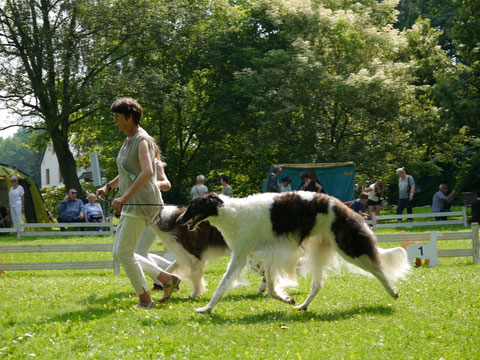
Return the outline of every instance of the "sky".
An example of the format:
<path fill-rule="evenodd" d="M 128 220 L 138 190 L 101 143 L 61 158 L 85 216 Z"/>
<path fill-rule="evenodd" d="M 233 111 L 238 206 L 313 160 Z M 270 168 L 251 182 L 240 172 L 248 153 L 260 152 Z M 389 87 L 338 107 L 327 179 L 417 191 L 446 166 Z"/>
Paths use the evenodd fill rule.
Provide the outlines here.
<path fill-rule="evenodd" d="M 7 111 L 3 109 L 0 109 L 0 128 L 9 124 L 8 120 L 12 118 L 12 115 Z M 4 138 L 4 139 L 11 136 L 15 133 L 16 133 L 19 128 L 17 127 L 13 127 L 5 130 L 0 130 L 0 137 Z"/>

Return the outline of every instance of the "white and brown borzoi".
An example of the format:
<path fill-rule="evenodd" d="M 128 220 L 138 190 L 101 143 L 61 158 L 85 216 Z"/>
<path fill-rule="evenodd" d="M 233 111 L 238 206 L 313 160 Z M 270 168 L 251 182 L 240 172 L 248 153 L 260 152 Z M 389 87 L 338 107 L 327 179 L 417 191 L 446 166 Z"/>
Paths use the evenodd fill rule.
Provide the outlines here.
<path fill-rule="evenodd" d="M 279 194 L 271 193 L 254 195 L 244 198 L 231 198 L 220 195 L 209 194 L 193 199 L 184 214 L 177 219 L 177 224 L 187 224 L 191 229 L 206 220 L 219 229 L 232 252 L 230 263 L 216 291 L 208 305 L 195 311 L 202 313 L 210 312 L 221 299 L 227 289 L 232 278 L 236 277 L 246 263 L 248 256 L 252 254 L 262 260 L 266 278 L 268 294 L 274 298 L 294 304 L 295 300 L 284 293 L 286 280 L 294 280 L 296 263 L 301 256 L 306 256 L 308 269 L 313 272 L 312 286 L 308 297 L 297 309 L 306 310 L 323 285 L 323 275 L 325 270 L 333 261 L 337 253 L 345 260 L 372 274 L 379 280 L 390 295 L 395 299 L 399 296 L 393 282 L 402 278 L 408 273 L 409 267 L 405 250 L 400 247 L 387 250 L 377 247 L 376 238 L 360 215 L 351 210 L 334 197 L 310 192 L 297 191 Z"/>
<path fill-rule="evenodd" d="M 166 270 L 169 272 L 177 274 L 184 278 L 191 280 L 193 288 L 192 298 L 202 295 L 205 291 L 204 271 L 208 261 L 212 260 L 229 253 L 230 251 L 220 232 L 206 221 L 198 225 L 194 231 L 189 231 L 186 226 L 175 224 L 178 217 L 186 211 L 186 207 L 170 205 L 162 206 L 158 221 L 152 228 L 167 250 L 174 256 L 175 260 Z M 262 282 L 259 292 L 263 292 L 266 284 Z"/>

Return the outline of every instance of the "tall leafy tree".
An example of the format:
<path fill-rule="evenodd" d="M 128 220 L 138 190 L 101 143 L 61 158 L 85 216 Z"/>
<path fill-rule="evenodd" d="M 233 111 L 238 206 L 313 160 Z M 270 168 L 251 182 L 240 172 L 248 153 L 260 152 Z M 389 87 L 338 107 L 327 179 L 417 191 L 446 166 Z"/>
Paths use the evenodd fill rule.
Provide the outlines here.
<path fill-rule="evenodd" d="M 148 23 L 149 5 L 148 1 L 132 1 L 46 0 L 7 0 L 0 3 L 0 85 L 3 90 L 0 97 L 4 101 L 23 118 L 22 126 L 45 131 L 52 140 L 66 186 L 81 189 L 77 176 L 76 164 L 69 145 L 72 134 L 71 129 L 74 124 L 83 121 L 98 110 L 95 99 L 103 95 L 102 87 L 98 85 L 104 71 L 136 51 L 141 42 L 144 23 Z"/>

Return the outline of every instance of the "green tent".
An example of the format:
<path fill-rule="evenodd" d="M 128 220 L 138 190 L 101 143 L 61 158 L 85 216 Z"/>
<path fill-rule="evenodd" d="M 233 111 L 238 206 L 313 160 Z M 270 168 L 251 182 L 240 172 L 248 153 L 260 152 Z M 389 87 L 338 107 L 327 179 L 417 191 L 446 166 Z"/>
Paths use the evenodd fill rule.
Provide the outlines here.
<path fill-rule="evenodd" d="M 286 176 L 290 176 L 291 182 L 292 190 L 297 190 L 300 188 L 301 180 L 299 176 L 303 171 L 307 171 L 312 179 L 316 181 L 323 186 L 323 190 L 330 195 L 336 197 L 342 201 L 351 201 L 354 197 L 354 176 L 355 166 L 353 162 L 344 162 L 340 163 L 324 163 L 302 164 L 273 164 L 269 172 L 270 174 L 274 166 L 279 166 L 283 169 L 278 180 Z M 266 190 L 267 180 L 263 185 L 263 190 Z"/>
<path fill-rule="evenodd" d="M 9 196 L 9 191 L 11 186 L 10 177 L 16 175 L 19 179 L 19 184 L 24 188 L 25 194 L 25 209 L 24 220 L 28 223 L 46 223 L 50 222 L 45 205 L 44 201 L 37 186 L 33 180 L 29 178 L 29 176 L 21 171 L 5 164 L 0 164 L 0 202 L 2 206 L 7 207 Z"/>

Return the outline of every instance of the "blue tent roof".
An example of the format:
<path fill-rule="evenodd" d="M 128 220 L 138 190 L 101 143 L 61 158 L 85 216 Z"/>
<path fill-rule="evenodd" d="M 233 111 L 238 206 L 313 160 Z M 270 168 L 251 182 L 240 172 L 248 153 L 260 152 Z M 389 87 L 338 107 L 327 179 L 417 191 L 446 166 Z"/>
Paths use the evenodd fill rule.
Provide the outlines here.
<path fill-rule="evenodd" d="M 279 166 L 283 169 L 278 180 L 286 176 L 289 176 L 291 180 L 291 185 L 293 190 L 298 190 L 301 184 L 300 173 L 306 171 L 313 177 L 323 186 L 323 190 L 329 195 L 334 196 L 343 201 L 351 201 L 354 197 L 354 176 L 355 166 L 353 162 L 343 162 L 341 163 L 326 163 L 304 164 L 275 164 L 271 166 L 269 172 L 270 174 L 274 166 Z M 267 180 L 263 185 L 263 191 L 267 190 L 266 189 Z"/>

